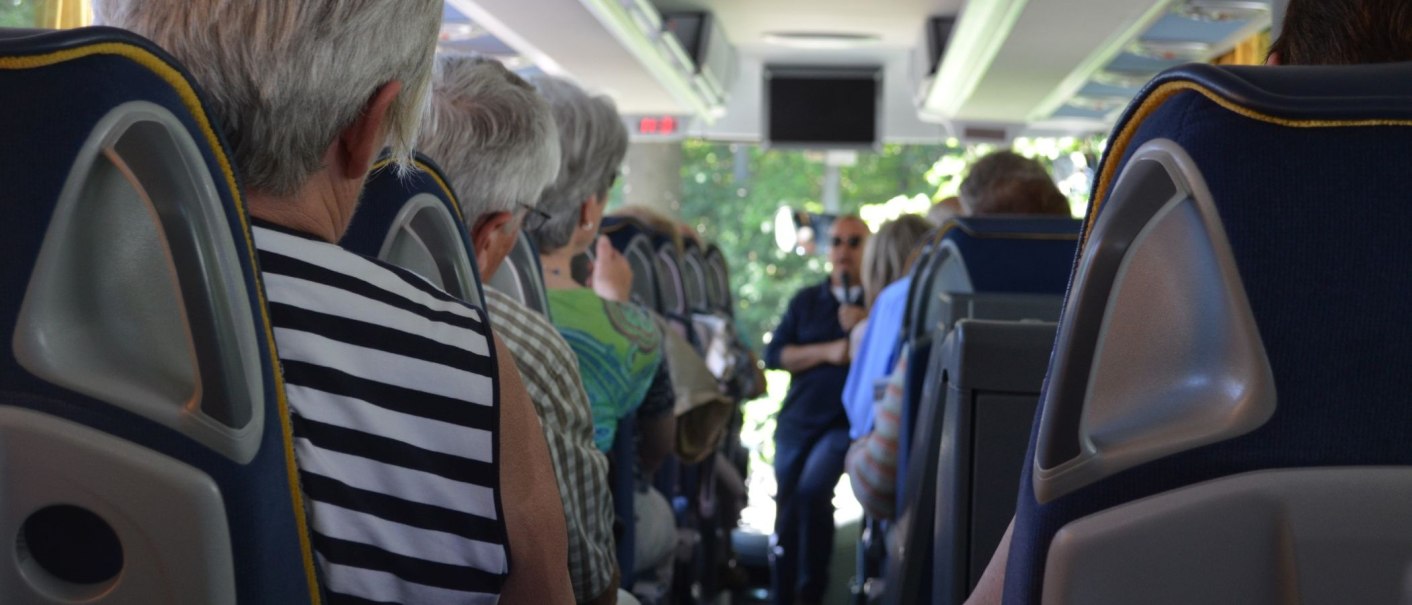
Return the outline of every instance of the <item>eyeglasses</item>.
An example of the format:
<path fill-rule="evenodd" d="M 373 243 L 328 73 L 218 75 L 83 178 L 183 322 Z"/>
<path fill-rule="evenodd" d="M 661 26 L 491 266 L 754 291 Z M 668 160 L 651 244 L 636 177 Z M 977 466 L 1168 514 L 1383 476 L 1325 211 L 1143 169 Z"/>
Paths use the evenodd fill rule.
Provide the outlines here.
<path fill-rule="evenodd" d="M 552 218 L 549 214 L 543 211 L 525 204 L 521 203 L 516 204 L 526 212 L 522 220 L 521 229 L 525 231 L 536 231 L 545 224 Z"/>
<path fill-rule="evenodd" d="M 862 244 L 863 240 L 862 236 L 852 236 L 847 238 L 833 237 L 830 244 L 834 247 L 841 247 L 846 243 L 849 248 L 857 249 Z"/>

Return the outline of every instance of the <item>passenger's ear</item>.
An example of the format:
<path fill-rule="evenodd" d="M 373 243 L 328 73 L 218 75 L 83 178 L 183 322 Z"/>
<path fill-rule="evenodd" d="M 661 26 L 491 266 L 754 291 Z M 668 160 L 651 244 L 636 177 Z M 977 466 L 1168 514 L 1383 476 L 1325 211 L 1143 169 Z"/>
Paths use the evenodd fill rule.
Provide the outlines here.
<path fill-rule="evenodd" d="M 580 206 L 580 219 L 577 224 L 581 226 L 589 222 L 591 214 L 590 206 L 596 202 L 596 194 L 584 201 Z"/>
<path fill-rule="evenodd" d="M 1277 52 L 1271 52 L 1268 56 L 1266 60 L 1265 64 L 1271 66 L 1276 66 L 1281 65 L 1279 56 Z"/>
<path fill-rule="evenodd" d="M 580 206 L 580 220 L 577 222 L 579 227 L 590 227 L 597 226 L 593 224 L 596 219 L 593 208 L 600 203 L 600 195 L 594 194 L 585 200 Z"/>
<path fill-rule="evenodd" d="M 518 238 L 518 231 L 505 229 L 506 225 L 514 220 L 514 213 L 501 211 L 483 214 L 472 227 L 470 233 L 479 271 L 483 277 L 490 273 L 488 263 L 496 254 L 492 254 L 503 249 L 506 238 Z"/>
<path fill-rule="evenodd" d="M 394 80 L 380 86 L 369 99 L 360 113 L 342 132 L 339 137 L 338 159 L 342 165 L 340 168 L 342 176 L 349 179 L 360 179 L 364 178 L 373 160 L 385 144 L 386 134 L 385 125 L 393 103 L 402 89 L 402 82 Z"/>

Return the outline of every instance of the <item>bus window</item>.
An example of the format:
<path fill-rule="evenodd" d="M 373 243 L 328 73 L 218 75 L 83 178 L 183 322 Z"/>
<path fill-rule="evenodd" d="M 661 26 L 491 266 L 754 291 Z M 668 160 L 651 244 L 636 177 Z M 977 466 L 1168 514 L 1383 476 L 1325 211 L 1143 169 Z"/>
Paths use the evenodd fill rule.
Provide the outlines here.
<path fill-rule="evenodd" d="M 65 29 L 85 26 L 93 22 L 92 6 L 90 0 L 0 0 L 0 28 L 28 28 Z"/>

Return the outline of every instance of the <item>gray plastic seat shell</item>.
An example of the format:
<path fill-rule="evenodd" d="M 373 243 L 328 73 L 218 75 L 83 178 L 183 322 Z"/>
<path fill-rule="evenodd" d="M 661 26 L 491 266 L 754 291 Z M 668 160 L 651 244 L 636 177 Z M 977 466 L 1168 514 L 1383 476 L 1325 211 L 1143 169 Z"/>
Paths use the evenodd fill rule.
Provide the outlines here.
<path fill-rule="evenodd" d="M 1142 499 L 1071 522 L 1059 531 L 1049 549 L 1042 602 L 1048 605 L 1096 605 L 1142 603 L 1154 605 L 1198 603 L 1216 605 L 1340 605 L 1348 603 L 1406 604 L 1405 582 L 1412 567 L 1412 467 L 1333 467 L 1252 472 L 1218 479 Z"/>
<path fill-rule="evenodd" d="M 404 204 L 390 228 L 378 255 L 379 259 L 421 275 L 434 285 L 463 300 L 481 305 L 483 296 L 468 254 L 458 231 L 463 228 L 461 223 L 435 195 L 422 193 L 414 196 Z"/>
<path fill-rule="evenodd" d="M 235 246 L 210 175 L 205 172 L 198 147 L 179 120 L 166 109 L 147 101 L 133 101 L 116 107 L 98 123 L 78 153 L 58 201 L 20 310 L 12 346 L 17 361 L 36 376 L 163 424 L 240 463 L 248 462 L 259 448 L 264 417 L 262 375 L 255 324 Z"/>
<path fill-rule="evenodd" d="M 1189 155 L 1172 141 L 1158 138 L 1139 148 L 1116 183 L 1113 197 L 1130 202 L 1100 215 L 1085 246 L 1086 254 L 1077 270 L 1063 321 L 1041 422 L 1032 483 L 1039 502 L 1047 502 L 1121 471 L 1161 457 L 1244 434 L 1264 424 L 1274 413 L 1276 398 L 1273 374 L 1211 193 Z M 1081 325 L 1075 316 L 1102 307 L 1099 325 Z M 1085 339 L 1096 342 L 1090 359 L 1075 343 Z M 1075 401 L 1074 384 L 1085 384 L 1081 400 Z"/>
<path fill-rule="evenodd" d="M 970 594 L 1013 516 L 1036 408 L 1053 347 L 1056 322 L 972 320 L 968 319 L 958 322 L 942 346 L 943 367 L 949 378 L 942 408 L 936 484 L 935 539 L 933 543 L 933 605 L 958 605 Z M 1058 302 L 1052 312 L 1058 314 Z"/>
<path fill-rule="evenodd" d="M 80 424 L 42 413 L 10 406 L 0 406 L 0 476 L 5 477 L 5 490 L 0 491 L 0 535 L 19 536 L 22 522 L 33 512 L 58 503 L 80 507 L 99 516 L 113 529 L 123 549 L 123 569 L 110 583 L 76 584 L 61 580 L 41 568 L 12 537 L 7 548 L 0 549 L 0 591 L 7 605 L 57 605 L 65 603 L 141 603 L 145 605 L 234 605 L 236 592 L 227 515 L 218 486 L 205 473 L 177 460 Z"/>

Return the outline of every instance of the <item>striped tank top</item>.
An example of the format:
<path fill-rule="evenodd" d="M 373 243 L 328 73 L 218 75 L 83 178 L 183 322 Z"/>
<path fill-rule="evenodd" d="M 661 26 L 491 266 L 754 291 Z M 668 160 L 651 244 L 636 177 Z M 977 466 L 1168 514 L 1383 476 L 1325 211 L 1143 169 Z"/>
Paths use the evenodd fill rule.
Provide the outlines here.
<path fill-rule="evenodd" d="M 497 366 L 488 325 L 481 310 L 456 299 L 410 273 L 278 226 L 256 221 L 254 232 L 290 409 L 300 480 L 309 509 L 312 538 L 323 587 L 329 603 L 495 603 L 508 571 L 507 540 L 499 491 Z"/>

